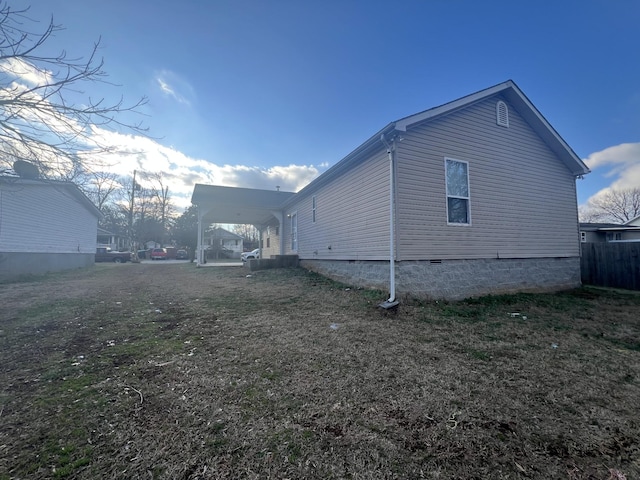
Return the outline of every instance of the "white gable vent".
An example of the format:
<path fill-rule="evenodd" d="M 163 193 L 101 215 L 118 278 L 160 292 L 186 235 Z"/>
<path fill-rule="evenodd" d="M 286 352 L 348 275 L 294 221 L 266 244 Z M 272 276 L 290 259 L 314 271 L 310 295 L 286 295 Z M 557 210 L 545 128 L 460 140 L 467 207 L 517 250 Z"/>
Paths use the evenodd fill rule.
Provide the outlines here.
<path fill-rule="evenodd" d="M 505 127 L 509 127 L 509 115 L 508 108 L 507 104 L 503 101 L 498 101 L 496 105 L 496 111 L 497 125 L 503 126 Z"/>

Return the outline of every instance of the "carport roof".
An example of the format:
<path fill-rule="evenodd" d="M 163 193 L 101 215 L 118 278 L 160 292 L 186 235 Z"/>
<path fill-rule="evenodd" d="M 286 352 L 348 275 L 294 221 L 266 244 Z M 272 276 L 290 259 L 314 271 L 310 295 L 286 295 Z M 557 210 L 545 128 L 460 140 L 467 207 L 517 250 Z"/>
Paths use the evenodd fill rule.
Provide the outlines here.
<path fill-rule="evenodd" d="M 191 199 L 192 204 L 197 205 L 203 216 L 203 221 L 213 223 L 268 225 L 274 218 L 273 211 L 280 211 L 284 202 L 296 194 L 282 191 L 218 186 L 212 185 L 196 184 Z"/>

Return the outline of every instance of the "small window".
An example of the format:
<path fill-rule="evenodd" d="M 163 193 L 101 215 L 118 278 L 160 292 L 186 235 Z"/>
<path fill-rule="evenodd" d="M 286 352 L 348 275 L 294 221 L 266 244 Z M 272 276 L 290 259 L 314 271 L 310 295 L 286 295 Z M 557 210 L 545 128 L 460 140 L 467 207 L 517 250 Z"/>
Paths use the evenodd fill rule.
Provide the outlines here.
<path fill-rule="evenodd" d="M 312 223 L 316 223 L 316 196 L 313 196 L 312 199 Z"/>
<path fill-rule="evenodd" d="M 266 242 L 266 247 L 269 248 L 270 248 L 270 237 L 267 237 Z"/>
<path fill-rule="evenodd" d="M 587 239 L 586 232 L 582 231 L 580 233 L 580 240 L 582 243 L 586 243 Z"/>
<path fill-rule="evenodd" d="M 275 236 L 278 236 L 279 234 L 279 226 L 276 226 L 275 229 Z"/>
<path fill-rule="evenodd" d="M 447 209 L 447 220 L 449 224 L 468 225 L 471 223 L 470 216 L 470 201 L 468 171 L 468 162 L 445 158 Z"/>
<path fill-rule="evenodd" d="M 497 125 L 505 127 L 509 127 L 509 115 L 508 108 L 507 104 L 503 101 L 498 101 L 496 105 L 496 111 Z"/>

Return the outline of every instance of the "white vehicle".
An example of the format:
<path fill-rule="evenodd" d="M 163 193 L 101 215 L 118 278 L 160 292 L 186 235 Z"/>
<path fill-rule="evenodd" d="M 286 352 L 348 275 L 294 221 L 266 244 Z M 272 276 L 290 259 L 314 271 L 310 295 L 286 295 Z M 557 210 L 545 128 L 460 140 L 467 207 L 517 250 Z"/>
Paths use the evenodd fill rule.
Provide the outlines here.
<path fill-rule="evenodd" d="M 245 262 L 250 259 L 256 259 L 260 258 L 259 252 L 260 253 L 259 249 L 254 249 L 253 251 L 249 252 L 243 252 L 241 255 L 241 259 L 244 263 Z"/>

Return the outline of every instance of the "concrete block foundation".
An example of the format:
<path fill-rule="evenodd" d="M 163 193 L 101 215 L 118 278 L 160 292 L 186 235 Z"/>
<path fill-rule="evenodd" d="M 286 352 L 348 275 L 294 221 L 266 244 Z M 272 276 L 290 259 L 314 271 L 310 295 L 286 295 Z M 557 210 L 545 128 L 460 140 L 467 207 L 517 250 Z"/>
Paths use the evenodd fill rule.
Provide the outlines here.
<path fill-rule="evenodd" d="M 557 258 L 491 259 L 421 261 L 408 261 L 396 262 L 395 270 L 396 294 L 401 295 L 406 294 L 422 298 L 454 300 L 491 294 L 554 291 L 573 288 L 580 286 L 580 257 L 563 257 Z M 300 260 L 300 266 L 344 283 L 365 288 L 389 289 L 389 261 L 346 261 L 324 260 Z"/>
<path fill-rule="evenodd" d="M 90 267 L 94 265 L 95 259 L 95 253 L 44 253 L 0 252 L 0 280 L 8 280 L 19 277 L 23 275 L 38 274 Z"/>

